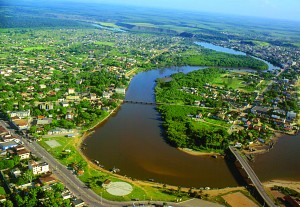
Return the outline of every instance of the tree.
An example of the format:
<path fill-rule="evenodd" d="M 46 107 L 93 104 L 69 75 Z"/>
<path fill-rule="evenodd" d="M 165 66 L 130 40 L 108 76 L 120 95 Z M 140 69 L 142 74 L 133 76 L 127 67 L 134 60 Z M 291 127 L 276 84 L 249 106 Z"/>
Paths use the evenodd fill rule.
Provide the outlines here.
<path fill-rule="evenodd" d="M 29 181 L 31 184 L 34 176 L 32 170 L 26 170 L 23 174 L 23 178 L 27 181 Z"/>
<path fill-rule="evenodd" d="M 13 207 L 14 206 L 12 201 L 8 200 L 7 200 L 2 203 L 3 207 Z"/>
<path fill-rule="evenodd" d="M 64 190 L 65 186 L 61 183 L 56 183 L 56 184 L 52 186 L 52 189 L 56 192 L 62 192 Z"/>

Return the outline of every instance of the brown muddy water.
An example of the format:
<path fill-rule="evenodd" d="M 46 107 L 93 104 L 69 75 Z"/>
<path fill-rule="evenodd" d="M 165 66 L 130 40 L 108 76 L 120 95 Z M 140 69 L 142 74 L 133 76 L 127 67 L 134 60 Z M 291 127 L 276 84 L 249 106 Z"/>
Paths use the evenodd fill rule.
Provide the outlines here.
<path fill-rule="evenodd" d="M 98 160 L 107 169 L 111 169 L 115 167 L 120 169 L 120 174 L 137 179 L 144 180 L 153 179 L 157 182 L 180 186 L 193 187 L 226 187 L 237 186 L 242 180 L 235 168 L 232 164 L 224 159 L 220 158 L 215 159 L 208 156 L 193 156 L 180 151 L 168 145 L 164 140 L 162 133 L 160 114 L 155 110 L 155 106 L 136 104 L 123 104 L 118 111 L 104 123 L 96 129 L 94 133 L 88 137 L 85 141 L 87 148 L 84 152 L 87 157 L 92 160 Z M 286 136 L 280 139 L 273 149 L 268 153 L 262 155 L 256 156 L 255 162 L 251 164 L 260 179 L 264 181 L 275 179 L 300 180 L 300 136 Z M 154 93 L 155 79 L 168 76 L 173 73 L 182 72 L 186 73 L 203 67 L 187 67 L 159 69 L 140 73 L 133 78 L 126 94 L 126 100 L 135 101 L 154 102 Z"/>

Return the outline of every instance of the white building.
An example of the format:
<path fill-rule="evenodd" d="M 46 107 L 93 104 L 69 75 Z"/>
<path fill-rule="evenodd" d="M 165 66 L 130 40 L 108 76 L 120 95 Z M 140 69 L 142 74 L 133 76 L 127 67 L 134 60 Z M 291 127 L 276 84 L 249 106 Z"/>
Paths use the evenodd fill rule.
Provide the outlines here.
<path fill-rule="evenodd" d="M 31 116 L 30 115 L 30 110 L 26 110 L 28 111 L 14 111 L 10 113 L 10 117 L 18 117 L 23 118 Z"/>
<path fill-rule="evenodd" d="M 20 158 L 20 160 L 29 159 L 30 157 L 30 152 L 28 150 L 24 149 L 17 151 L 17 154 Z"/>
<path fill-rule="evenodd" d="M 45 173 L 49 172 L 49 164 L 45 162 L 43 162 L 39 163 L 32 160 L 30 162 L 29 160 L 28 166 L 30 170 L 32 170 L 34 175 L 42 174 Z"/>
<path fill-rule="evenodd" d="M 295 112 L 291 111 L 287 112 L 287 119 L 291 120 L 296 118 L 297 114 Z"/>
<path fill-rule="evenodd" d="M 126 89 L 124 88 L 116 88 L 115 91 L 116 93 L 125 95 L 126 91 Z"/>

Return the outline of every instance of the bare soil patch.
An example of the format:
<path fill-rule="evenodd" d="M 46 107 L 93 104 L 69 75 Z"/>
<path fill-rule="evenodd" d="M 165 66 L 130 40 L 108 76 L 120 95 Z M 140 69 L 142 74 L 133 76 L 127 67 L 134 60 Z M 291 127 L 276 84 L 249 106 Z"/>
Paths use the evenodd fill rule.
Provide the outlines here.
<path fill-rule="evenodd" d="M 232 207 L 259 207 L 258 205 L 244 195 L 240 192 L 235 192 L 237 193 L 229 194 L 222 196 L 222 197 L 227 203 L 228 204 Z"/>

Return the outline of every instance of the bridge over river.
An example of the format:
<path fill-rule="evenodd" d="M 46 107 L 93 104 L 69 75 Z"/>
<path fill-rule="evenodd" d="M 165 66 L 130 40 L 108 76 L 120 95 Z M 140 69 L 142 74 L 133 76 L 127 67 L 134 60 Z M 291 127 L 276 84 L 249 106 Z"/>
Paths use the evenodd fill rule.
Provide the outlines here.
<path fill-rule="evenodd" d="M 237 150 L 237 149 L 231 146 L 229 148 L 230 150 L 236 158 L 239 163 L 241 164 L 243 169 L 247 174 L 253 184 L 264 201 L 267 206 L 272 207 L 276 207 L 275 203 L 273 201 L 268 195 L 265 190 L 262 184 L 257 176 L 253 170 L 247 162 L 240 154 Z"/>

